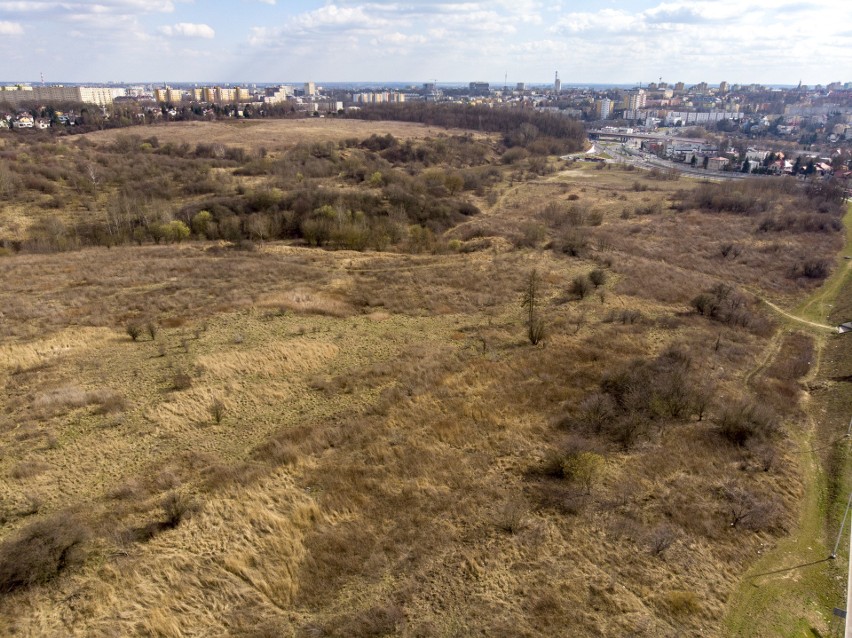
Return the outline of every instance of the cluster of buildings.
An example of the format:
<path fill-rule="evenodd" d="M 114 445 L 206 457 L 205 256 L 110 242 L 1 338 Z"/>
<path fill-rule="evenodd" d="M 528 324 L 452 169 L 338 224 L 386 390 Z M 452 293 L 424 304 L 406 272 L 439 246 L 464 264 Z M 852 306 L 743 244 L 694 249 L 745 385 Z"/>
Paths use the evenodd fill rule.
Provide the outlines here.
<path fill-rule="evenodd" d="M 352 103 L 357 104 L 401 103 L 405 102 L 407 96 L 403 93 L 397 92 L 376 92 L 354 93 L 352 96 Z"/>
<path fill-rule="evenodd" d="M 740 85 L 722 81 L 718 85 L 657 82 L 626 88 L 565 87 L 556 72 L 553 84 L 529 85 L 523 82 L 496 86 L 484 81 L 438 85 L 436 81 L 391 89 L 353 86 L 321 87 L 315 83 L 235 86 L 99 86 L 26 85 L 0 86 L 0 105 L 14 110 L 35 104 L 88 103 L 104 107 L 129 103 L 152 119 L 160 110 L 162 115 L 179 117 L 190 109 L 195 116 L 211 117 L 274 113 L 273 107 L 283 105 L 287 110 L 319 115 L 378 104 L 420 101 L 480 105 L 492 108 L 533 109 L 587 121 L 594 127 L 629 126 L 649 133 L 660 127 L 700 127 L 748 137 L 768 137 L 798 144 L 842 144 L 852 141 L 852 83 L 833 83 L 826 86 L 778 88 L 756 84 Z M 18 126 L 29 128 L 26 116 Z"/>
<path fill-rule="evenodd" d="M 0 113 L 0 129 L 29 129 L 44 130 L 48 129 L 55 123 L 61 125 L 73 126 L 77 124 L 79 116 L 74 112 L 66 113 L 55 111 L 52 118 L 40 117 L 34 117 L 29 111 L 21 111 L 14 114 L 10 113 Z"/>
<path fill-rule="evenodd" d="M 14 107 L 33 102 L 54 103 L 61 103 L 66 102 L 94 104 L 100 106 L 107 106 L 112 104 L 115 98 L 126 95 L 126 89 L 122 87 L 68 86 L 58 85 L 43 85 L 39 86 L 23 85 L 0 86 L 0 103 L 6 103 Z"/>

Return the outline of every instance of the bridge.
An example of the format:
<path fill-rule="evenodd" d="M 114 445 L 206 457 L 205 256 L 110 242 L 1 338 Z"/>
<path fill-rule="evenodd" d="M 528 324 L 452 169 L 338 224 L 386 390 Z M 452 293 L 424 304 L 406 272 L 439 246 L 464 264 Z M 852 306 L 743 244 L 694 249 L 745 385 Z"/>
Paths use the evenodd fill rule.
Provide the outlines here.
<path fill-rule="evenodd" d="M 626 142 L 631 139 L 652 140 L 664 143 L 669 143 L 675 141 L 697 143 L 707 143 L 704 139 L 682 137 L 649 133 L 624 132 L 616 130 L 592 129 L 587 131 L 587 137 L 591 140 L 609 140 L 622 142 Z"/>

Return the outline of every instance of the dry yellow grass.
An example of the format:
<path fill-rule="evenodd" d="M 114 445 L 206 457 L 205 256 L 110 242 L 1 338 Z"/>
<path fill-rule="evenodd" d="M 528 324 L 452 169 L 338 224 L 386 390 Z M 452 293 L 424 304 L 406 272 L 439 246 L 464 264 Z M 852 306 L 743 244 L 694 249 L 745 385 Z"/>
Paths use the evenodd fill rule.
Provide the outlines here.
<path fill-rule="evenodd" d="M 416 139 L 442 134 L 462 133 L 457 131 L 404 122 L 370 122 L 358 120 L 344 120 L 332 118 L 312 119 L 236 121 L 224 123 L 218 122 L 183 122 L 86 133 L 87 138 L 96 143 L 110 143 L 118 137 L 134 134 L 144 137 L 156 136 L 161 144 L 171 143 L 178 144 L 185 142 L 194 144 L 200 141 L 254 149 L 261 147 L 279 149 L 301 143 L 332 141 L 355 137 L 359 139 L 368 137 L 374 133 L 382 135 L 389 133 L 401 139 Z"/>
<path fill-rule="evenodd" d="M 623 218 L 622 211 L 685 186 L 663 182 L 653 194 L 632 190 L 633 174 L 575 169 L 538 178 L 522 175 L 481 215 L 448 234 L 460 238 L 459 253 L 415 255 L 321 251 L 273 243 L 251 253 L 225 252 L 208 245 L 126 247 L 53 255 L 20 255 L 0 260 L 4 329 L 0 352 L 0 544 L 54 514 L 79 514 L 93 530 L 83 565 L 47 584 L 0 594 L 0 625 L 19 635 L 133 636 L 604 635 L 718 635 L 727 595 L 758 549 L 781 535 L 802 492 L 796 454 L 783 439 L 768 472 L 758 467 L 759 450 L 724 443 L 711 418 L 656 421 L 631 449 L 554 424 L 574 411 L 607 374 L 661 355 L 674 345 L 691 355 L 690 373 L 713 383 L 725 402 L 743 395 L 745 378 L 761 377 L 771 365 L 752 373 L 767 338 L 688 313 L 688 300 L 721 277 L 773 292 L 779 273 L 748 262 L 729 264 L 663 244 L 692 232 L 715 242 L 711 225 L 698 215 L 669 213 Z M 601 212 L 600 226 L 581 226 L 590 243 L 576 258 L 545 248 L 556 228 L 521 249 L 524 227 L 552 200 Z M 581 435 L 604 460 L 586 492 L 542 472 L 549 458 Z M 777 519 L 760 529 L 731 528 L 726 491 L 748 489 L 777 505 Z M 520 300 L 531 269 L 541 274 L 540 311 L 549 333 L 538 348 L 527 343 Z M 568 293 L 572 280 L 597 268 L 606 270 L 608 281 L 581 301 Z M 123 331 L 127 320 L 158 321 L 157 337 L 132 341 Z M 164 498 L 188 504 L 179 525 L 164 525 Z M 289 122 L 214 129 L 220 142 L 269 125 L 296 126 Z M 749 220 L 730 218 L 728 232 L 747 237 Z M 222 402 L 221 420 L 210 413 L 214 401 Z M 100 408 L 118 394 L 114 411 Z M 197 139 L 198 129 L 174 131 Z M 300 132 L 314 140 L 318 127 Z"/>

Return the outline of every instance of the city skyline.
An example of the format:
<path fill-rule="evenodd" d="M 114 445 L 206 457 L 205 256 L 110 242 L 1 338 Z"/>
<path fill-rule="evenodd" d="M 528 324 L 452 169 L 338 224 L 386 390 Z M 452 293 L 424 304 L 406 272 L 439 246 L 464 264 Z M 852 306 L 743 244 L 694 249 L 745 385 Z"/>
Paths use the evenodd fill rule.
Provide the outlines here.
<path fill-rule="evenodd" d="M 585 3 L 495 0 L 488 2 L 352 0 L 241 0 L 237 2 L 170 0 L 102 0 L 98 2 L 0 1 L 0 53 L 4 61 L 1 74 L 7 81 L 52 82 L 273 82 L 302 78 L 325 82 L 434 81 L 450 83 L 471 81 L 549 83 L 557 70 L 564 86 L 591 84 L 632 84 L 657 80 L 718 83 L 819 84 L 846 80 L 852 60 L 852 8 L 779 0 L 770 7 L 755 0 L 707 0 L 662 2 L 650 0 L 604 1 L 590 11 Z"/>

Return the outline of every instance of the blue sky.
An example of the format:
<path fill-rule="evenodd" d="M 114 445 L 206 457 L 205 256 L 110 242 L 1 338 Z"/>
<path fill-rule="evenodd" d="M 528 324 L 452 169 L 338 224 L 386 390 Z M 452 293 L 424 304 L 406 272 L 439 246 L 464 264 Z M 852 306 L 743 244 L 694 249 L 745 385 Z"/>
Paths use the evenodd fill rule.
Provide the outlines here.
<path fill-rule="evenodd" d="M 487 0 L 92 0 L 0 0 L 0 81 L 38 81 L 41 72 L 47 81 L 246 82 L 306 81 L 413 81 L 466 82 L 478 79 L 502 84 L 505 73 L 509 82 L 551 82 L 557 69 L 564 83 L 631 83 L 657 80 L 699 82 L 823 83 L 852 80 L 852 0 L 813 1 L 807 0 Z"/>

